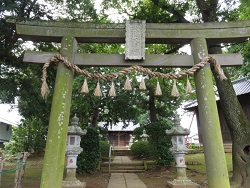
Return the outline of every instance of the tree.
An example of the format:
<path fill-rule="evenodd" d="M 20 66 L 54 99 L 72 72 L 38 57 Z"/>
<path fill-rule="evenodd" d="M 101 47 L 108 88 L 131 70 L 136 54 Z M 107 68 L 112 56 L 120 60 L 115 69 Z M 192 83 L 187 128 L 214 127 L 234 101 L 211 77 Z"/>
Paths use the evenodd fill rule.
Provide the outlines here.
<path fill-rule="evenodd" d="M 250 182 L 249 170 L 250 168 L 250 160 L 249 156 L 250 150 L 250 139 L 248 136 L 250 132 L 250 123 L 243 110 L 238 100 L 234 90 L 231 82 L 230 77 L 226 68 L 223 68 L 224 72 L 229 79 L 226 81 L 220 81 L 217 77 L 214 71 L 213 72 L 215 78 L 218 91 L 220 98 L 220 103 L 223 110 L 224 116 L 226 121 L 229 128 L 232 139 L 233 165 L 233 175 L 231 181 L 231 187 L 248 187 Z M 201 1 L 197 1 L 197 4 L 200 10 L 204 21 L 208 22 L 209 21 L 215 21 L 219 18 L 216 11 L 218 4 L 216 2 L 213 4 L 208 4 L 208 6 L 203 7 Z M 209 44 L 208 49 L 211 54 L 221 53 L 221 49 L 220 44 Z"/>
<path fill-rule="evenodd" d="M 142 113 L 142 117 L 147 119 L 151 122 L 155 122 L 165 120 L 163 119 L 168 119 L 173 116 L 176 110 L 180 105 L 180 104 L 183 99 L 183 94 L 180 98 L 176 99 L 170 96 L 170 93 L 173 82 L 171 80 L 159 79 L 158 80 L 161 86 L 163 96 L 155 96 L 155 90 L 157 79 L 145 77 L 147 87 L 146 91 L 140 106 L 139 107 L 144 113 Z M 136 1 L 129 1 L 111 0 L 113 1 L 104 0 L 102 4 L 103 7 L 102 12 L 105 16 L 105 10 L 114 9 L 119 13 L 123 14 L 127 14 L 130 19 L 137 19 L 146 20 L 147 23 L 158 23 L 175 22 L 179 22 L 179 19 L 172 15 L 172 12 L 167 11 L 156 4 L 152 0 Z M 182 45 L 178 45 L 146 44 L 146 54 L 175 54 Z M 174 70 L 169 68 L 167 69 L 159 68 L 157 69 L 151 69 L 152 71 L 156 71 L 164 73 L 174 72 Z M 184 2 L 184 5 L 179 6 L 179 9 L 184 11 L 184 12 L 188 10 L 188 4 Z M 178 86 L 180 90 L 184 91 L 184 85 L 181 80 L 177 82 L 181 83 Z M 168 2 L 166 6 L 171 7 L 173 12 L 174 5 L 168 4 Z M 145 113 L 145 110 L 149 111 Z"/>
<path fill-rule="evenodd" d="M 110 81 L 101 81 L 102 93 L 103 97 L 99 97 L 93 96 L 94 90 L 97 84 L 97 80 L 88 80 L 88 83 L 90 92 L 87 94 L 81 94 L 79 91 L 83 82 L 84 78 L 80 75 L 75 79 L 74 83 L 74 87 L 72 105 L 72 114 L 77 113 L 81 121 L 86 125 L 90 125 L 95 128 L 100 121 L 107 123 L 105 125 L 111 125 L 115 124 L 119 122 L 123 122 L 125 126 L 130 121 L 136 122 L 137 117 L 139 113 L 137 106 L 139 102 L 138 96 L 141 96 L 133 91 L 124 91 L 123 86 L 125 79 L 123 78 L 119 78 L 114 80 L 115 87 L 116 91 L 116 97 L 109 97 L 108 93 L 110 86 Z M 107 70 L 106 68 L 101 71 Z M 110 70 L 115 70 L 114 68 Z"/>
<path fill-rule="evenodd" d="M 205 0 L 187 1 L 175 1 L 175 5 L 169 1 L 151 0 L 146 0 L 144 1 L 139 1 L 137 8 L 133 8 L 138 11 L 131 16 L 132 18 L 146 19 L 151 17 L 150 14 L 159 7 L 158 12 L 165 14 L 168 19 L 163 22 L 174 22 L 185 23 L 189 21 L 185 17 L 188 12 L 194 15 L 194 22 L 212 22 L 237 20 L 239 13 L 237 9 L 234 8 L 237 1 L 224 1 L 220 5 L 218 0 L 213 0 L 209 1 Z M 226 119 L 226 121 L 230 129 L 233 141 L 233 169 L 232 186 L 240 186 L 245 187 L 249 186 L 249 168 L 250 160 L 249 156 L 250 150 L 249 145 L 250 147 L 249 133 L 250 125 L 237 99 L 230 80 L 223 82 L 216 79 L 220 100 Z M 221 53 L 221 44 L 208 44 L 209 53 Z M 239 7 L 245 11 L 240 17 L 249 15 L 249 6 L 246 6 L 250 1 L 242 0 L 243 6 Z M 117 0 L 110 2 L 105 1 L 106 5 L 109 3 L 110 7 L 112 3 L 117 3 Z M 158 17 L 154 15 L 158 20 L 165 20 Z M 249 70 L 249 66 L 245 66 L 245 70 Z M 223 69 L 228 77 L 227 69 Z M 151 9 L 145 5 L 150 4 Z M 115 8 L 118 5 L 114 5 Z M 244 71 L 248 74 L 248 71 Z"/>
<path fill-rule="evenodd" d="M 250 167 L 249 148 L 250 140 L 248 136 L 250 131 L 250 124 L 246 116 L 243 111 L 241 106 L 236 96 L 228 73 L 226 68 L 223 69 L 229 79 L 225 82 L 218 79 L 214 71 L 213 71 L 217 86 L 220 99 L 220 103 L 222 107 L 225 118 L 230 130 L 231 135 L 233 142 L 233 174 L 231 183 L 232 187 L 236 187 L 240 186 L 244 187 L 248 187 L 250 180 L 248 174 Z M 218 16 L 223 14 L 224 9 L 220 12 L 218 12 L 218 7 L 219 5 L 217 0 L 213 1 L 208 1 L 196 0 L 197 6 L 202 18 L 202 21 L 207 22 L 217 21 L 222 18 Z M 220 44 L 208 44 L 209 53 L 212 54 L 217 53 L 221 53 L 221 49 Z M 222 19 L 229 20 L 232 18 L 227 16 Z"/>
<path fill-rule="evenodd" d="M 15 1 L 1 1 L 0 20 L 1 29 L 0 30 L 0 38 L 1 42 L 0 47 L 0 102 L 3 103 L 12 103 L 15 97 L 18 97 L 20 102 L 19 109 L 20 114 L 27 118 L 31 118 L 35 114 L 34 111 L 38 111 L 34 104 L 38 103 L 41 107 L 37 113 L 37 118 L 41 118 L 45 123 L 48 118 L 48 110 L 43 111 L 42 107 L 50 105 L 44 102 L 41 97 L 36 94 L 37 92 L 38 85 L 37 85 L 40 81 L 40 77 L 41 73 L 37 75 L 39 68 L 36 66 L 24 64 L 22 61 L 22 55 L 25 48 L 22 40 L 18 39 L 14 31 L 10 28 L 8 26 L 5 21 L 5 16 L 8 15 L 15 16 L 19 20 L 25 20 L 30 18 L 37 19 L 43 17 L 47 14 L 45 6 L 39 4 L 35 1 L 26 1 L 19 0 Z M 26 111 L 23 109 L 27 109 Z"/>
<path fill-rule="evenodd" d="M 34 117 L 30 119 L 23 120 L 21 124 L 17 127 L 13 127 L 13 133 L 11 141 L 5 145 L 5 149 L 10 152 L 14 154 L 20 152 L 36 152 L 34 153 L 42 152 L 45 146 L 45 136 L 47 129 L 47 128 L 40 119 L 38 119 Z"/>
<path fill-rule="evenodd" d="M 22 61 L 23 53 L 26 48 L 24 41 L 18 39 L 13 29 L 10 28 L 5 21 L 7 15 L 10 16 L 15 16 L 16 19 L 20 21 L 28 19 L 33 19 L 50 18 L 49 14 L 51 13 L 45 5 L 38 4 L 37 1 L 29 0 L 27 1 L 19 0 L 13 1 L 1 1 L 0 18 L 0 41 L 1 39 L 0 48 L 0 103 L 12 103 L 15 97 L 17 97 L 19 101 L 19 113 L 26 119 L 15 129 L 13 137 L 12 148 L 15 152 L 22 151 L 31 151 L 38 152 L 44 149 L 45 143 L 45 137 L 47 129 L 47 124 L 49 119 L 50 99 L 47 103 L 43 100 L 40 94 L 40 90 L 41 66 L 24 64 Z M 38 48 L 36 49 L 41 49 L 45 47 L 45 44 L 35 44 Z M 48 77 L 52 78 L 51 73 Z M 48 79 L 52 82 L 53 82 L 53 79 Z"/>
<path fill-rule="evenodd" d="M 243 57 L 244 62 L 243 66 L 242 66 L 236 70 L 237 71 L 237 75 L 242 77 L 243 76 L 249 78 L 250 78 L 250 63 L 249 65 L 250 57 L 249 51 L 250 47 L 250 43 L 248 39 L 247 41 L 241 43 L 231 44 L 228 49 L 229 52 L 234 53 L 240 52 Z M 235 15 L 236 19 L 245 20 L 249 20 L 250 18 L 250 2 L 246 0 L 241 0 L 241 3 L 236 11 Z M 235 76 L 235 72 L 233 73 Z"/>
<path fill-rule="evenodd" d="M 96 126 L 98 121 L 104 121 L 108 124 L 112 124 L 117 122 L 122 121 L 126 124 L 127 121 L 137 121 L 139 114 L 150 114 L 149 118 L 153 122 L 162 119 L 168 112 L 171 117 L 171 112 L 177 108 L 176 104 L 180 104 L 180 100 L 174 100 L 165 96 L 159 97 L 155 100 L 154 92 L 156 80 L 148 82 L 148 90 L 144 93 L 135 91 L 131 92 L 124 92 L 121 88 L 125 81 L 123 77 L 116 82 L 117 97 L 112 98 L 97 98 L 88 94 L 89 95 L 78 94 L 84 77 L 76 75 L 75 77 L 71 115 L 77 114 L 81 120 L 89 123 L 93 126 Z M 3 61 L 9 68 L 1 67 L 5 72 L 1 78 L 2 87 L 0 96 L 3 102 L 10 102 L 15 96 L 19 96 L 19 108 L 21 115 L 25 118 L 29 118 L 33 116 L 39 117 L 47 125 L 51 104 L 52 92 L 46 102 L 41 99 L 40 92 L 40 85 L 41 68 L 36 65 L 30 65 L 22 63 L 22 54 L 25 49 L 20 48 L 20 43 L 14 42 L 18 40 L 14 34 L 12 38 L 16 40 L 11 43 L 6 40 L 6 44 L 11 44 L 16 45 L 8 47 L 9 53 L 13 49 L 18 50 L 18 55 L 11 54 L 11 58 L 17 58 L 16 62 L 11 64 L 11 60 Z M 57 19 L 61 20 L 84 21 L 96 21 L 100 20 L 107 23 L 106 15 L 97 15 L 93 2 L 88 0 L 82 1 L 74 0 L 76 1 L 65 4 L 61 1 L 51 0 L 47 2 L 54 4 L 56 8 L 49 9 L 48 14 L 40 9 L 48 10 L 45 5 L 37 4 L 37 1 L 13 1 L 12 4 L 3 3 L 4 10 L 18 16 L 22 20 L 31 18 L 40 19 L 46 17 L 55 19 L 54 14 L 52 17 L 51 12 L 56 11 L 58 15 Z M 79 52 L 92 53 L 124 53 L 125 48 L 121 45 L 97 44 L 79 44 Z M 152 47 L 148 47 L 148 53 L 172 53 L 176 47 L 160 45 L 156 45 Z M 41 51 L 58 51 L 58 44 L 34 43 L 35 49 Z M 55 69 L 50 69 L 48 77 L 49 85 L 53 85 L 54 81 Z M 138 88 L 137 85 L 136 73 L 130 74 L 134 86 Z M 101 70 L 104 72 L 116 72 L 117 69 L 106 68 Z M 103 88 L 106 93 L 110 82 L 103 82 Z M 88 81 L 90 84 L 90 88 L 94 89 L 96 82 Z M 163 88 L 165 80 L 159 80 Z M 18 10 L 17 4 L 23 8 Z M 5 37 L 9 37 L 4 30 Z M 170 91 L 169 85 L 165 87 Z M 167 104 L 170 108 L 165 108 Z M 149 108 L 150 113 L 146 113 Z M 8 29 L 7 24 L 4 28 Z M 154 10 L 159 12 L 159 9 Z M 141 99 L 144 102 L 140 103 Z M 66 8 L 59 8 L 61 6 Z"/>

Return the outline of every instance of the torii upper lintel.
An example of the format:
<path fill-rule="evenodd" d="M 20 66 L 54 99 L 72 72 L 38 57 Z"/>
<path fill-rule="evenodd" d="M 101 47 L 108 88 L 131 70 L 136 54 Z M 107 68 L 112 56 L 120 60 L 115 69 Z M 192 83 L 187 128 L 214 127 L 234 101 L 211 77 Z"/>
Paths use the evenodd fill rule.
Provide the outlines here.
<path fill-rule="evenodd" d="M 125 43 L 125 23 L 82 23 L 66 22 L 44 21 L 25 21 L 19 22 L 12 19 L 8 19 L 7 22 L 11 26 L 16 29 L 17 35 L 25 40 L 49 42 L 61 42 L 62 37 L 67 36 L 75 37 L 79 43 Z M 197 23 L 199 24 L 191 23 L 146 23 L 146 29 L 145 44 L 190 44 L 191 40 L 195 38 L 206 38 L 208 43 L 232 43 L 245 41 L 250 35 L 250 21 L 240 21 L 236 22 L 225 22 Z"/>

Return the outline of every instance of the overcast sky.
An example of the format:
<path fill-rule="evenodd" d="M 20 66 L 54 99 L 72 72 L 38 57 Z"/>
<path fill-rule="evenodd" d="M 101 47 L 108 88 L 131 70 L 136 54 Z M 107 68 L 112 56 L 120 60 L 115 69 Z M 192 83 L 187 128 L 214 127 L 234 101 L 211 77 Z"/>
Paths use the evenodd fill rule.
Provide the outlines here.
<path fill-rule="evenodd" d="M 0 122 L 8 123 L 14 125 L 18 125 L 21 119 L 22 118 L 18 112 L 17 108 L 11 108 L 11 105 L 7 104 L 0 104 Z"/>

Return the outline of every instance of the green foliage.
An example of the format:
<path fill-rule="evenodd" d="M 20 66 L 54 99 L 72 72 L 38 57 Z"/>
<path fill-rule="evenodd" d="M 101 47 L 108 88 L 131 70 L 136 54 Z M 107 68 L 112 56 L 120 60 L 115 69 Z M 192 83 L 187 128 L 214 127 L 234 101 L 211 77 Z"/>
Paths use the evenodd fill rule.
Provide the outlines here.
<path fill-rule="evenodd" d="M 151 157 L 152 155 L 152 151 L 151 153 L 152 149 L 150 143 L 146 141 L 136 141 L 138 142 L 134 142 L 131 147 L 131 152 L 134 157 L 142 158 L 144 157 L 148 158 L 146 157 Z"/>
<path fill-rule="evenodd" d="M 153 158 L 160 164 L 168 165 L 173 161 L 173 157 L 171 151 L 169 150 L 172 146 L 170 137 L 166 135 L 165 131 L 166 129 L 170 129 L 172 126 L 171 122 L 170 121 L 168 122 L 160 122 L 152 123 L 145 127 L 146 131 L 146 132 L 149 136 L 148 140 L 150 144 L 151 145 Z"/>
<path fill-rule="evenodd" d="M 7 153 L 15 154 L 19 152 L 23 151 L 24 145 L 23 147 L 23 143 L 19 142 L 16 142 L 12 140 L 8 141 L 10 142 L 5 142 L 4 144 L 4 148 Z"/>
<path fill-rule="evenodd" d="M 106 125 L 114 124 L 120 122 L 136 121 L 136 120 L 139 115 L 139 111 L 138 106 L 140 95 L 137 91 L 124 91 L 123 86 L 125 82 L 125 77 L 119 78 L 114 81 L 116 92 L 117 97 L 108 97 L 107 94 L 110 87 L 111 81 L 103 81 L 99 84 L 101 84 L 101 88 L 103 92 L 103 97 L 97 97 L 93 96 L 94 90 L 98 81 L 94 80 L 88 79 L 88 84 L 90 93 L 86 94 L 78 94 L 81 88 L 84 80 L 84 77 L 81 75 L 74 80 L 73 92 L 72 109 L 71 107 L 72 113 L 70 114 L 78 114 L 79 120 L 86 125 L 90 124 L 93 127 L 97 126 L 97 122 L 106 122 Z M 112 72 L 116 72 L 120 69 L 96 69 L 97 72 L 105 74 Z M 133 79 L 132 85 L 134 83 L 139 84 Z"/>
<path fill-rule="evenodd" d="M 91 173 L 95 172 L 99 164 L 100 160 L 100 152 L 99 139 L 99 135 L 97 131 L 95 129 L 91 128 L 87 128 L 87 134 L 83 136 L 82 135 L 82 139 L 80 145 L 83 149 L 83 152 L 79 154 L 77 164 L 79 173 Z"/>
<path fill-rule="evenodd" d="M 240 16 L 240 20 L 249 20 L 250 16 L 250 1 L 248 0 L 241 0 L 241 3 L 239 7 Z"/>
<path fill-rule="evenodd" d="M 186 13 L 189 9 L 191 3 L 183 1 L 178 2 L 178 1 L 173 4 L 168 1 L 159 1 L 145 0 L 135 6 L 135 12 L 131 17 L 134 19 L 144 19 L 149 23 L 160 23 L 177 22 L 181 22 L 185 19 L 182 18 Z"/>
<path fill-rule="evenodd" d="M 244 62 L 243 66 L 239 67 L 227 67 L 227 69 L 229 72 L 232 81 L 233 80 L 237 79 L 240 77 L 245 77 L 250 78 L 250 53 L 249 55 L 250 44 L 249 40 L 246 40 L 246 41 L 242 43 L 238 43 L 232 44 L 227 47 L 227 49 L 226 53 L 240 53 L 243 57 L 243 62 Z M 250 18 L 250 1 L 246 0 L 241 0 L 241 3 L 237 9 L 236 9 L 238 12 L 237 18 L 236 16 L 235 20 L 249 20 Z"/>
<path fill-rule="evenodd" d="M 142 135 L 143 131 L 144 128 L 149 136 L 148 141 L 151 152 L 150 153 L 151 157 L 155 160 L 160 164 L 168 165 L 172 162 L 173 158 L 171 151 L 169 150 L 172 146 L 170 137 L 166 135 L 165 131 L 166 129 L 170 129 L 172 127 L 172 123 L 169 119 L 169 121 L 159 122 L 152 123 L 144 127 L 139 127 L 135 129 L 134 128 L 133 135 L 135 136 L 135 140 L 141 140 L 140 136 Z"/>
<path fill-rule="evenodd" d="M 104 158 L 105 158 L 109 157 L 109 152 L 110 144 L 106 141 L 100 141 L 99 143 L 100 147 L 101 157 Z"/>
<path fill-rule="evenodd" d="M 193 144 L 191 144 L 187 147 L 190 149 L 195 149 L 193 150 L 197 149 L 200 149 L 200 145 L 192 143 Z"/>
<path fill-rule="evenodd" d="M 98 21 L 98 16 L 92 0 L 70 0 L 72 1 L 67 1 L 66 7 L 67 7 L 64 14 L 67 14 L 67 19 L 69 20 L 78 21 L 87 22 L 91 21 L 94 22 Z"/>
<path fill-rule="evenodd" d="M 143 129 L 145 128 L 142 127 L 138 127 L 134 129 L 133 132 L 133 136 L 135 137 L 134 140 L 140 140 L 141 138 L 140 137 L 143 133 Z"/>
<path fill-rule="evenodd" d="M 41 97 L 40 91 L 41 83 L 42 65 L 31 65 L 22 62 L 23 54 L 24 50 L 28 48 L 23 40 L 19 40 L 12 28 L 7 25 L 5 19 L 4 20 L 5 15 L 15 16 L 18 21 L 29 19 L 48 19 L 51 12 L 48 10 L 46 5 L 43 5 L 36 1 L 26 0 L 28 1 L 18 0 L 13 1 L 1 1 L 0 20 L 0 70 L 1 74 L 0 79 L 0 103 L 8 103 L 13 102 L 15 97 L 19 97 L 19 106 L 18 106 L 20 114 L 25 118 L 31 119 L 35 117 L 43 122 L 43 126 L 48 124 L 48 120 L 49 116 L 51 96 L 48 99 L 47 104 Z"/>
<path fill-rule="evenodd" d="M 44 150 L 46 141 L 45 140 L 45 136 L 47 132 L 46 126 L 44 126 L 41 120 L 33 117 L 34 118 L 24 120 L 22 124 L 21 124 L 17 127 L 13 127 L 12 131 L 12 137 L 10 142 L 5 144 L 5 150 L 9 152 L 14 154 L 20 152 L 32 152 L 36 153 L 40 152 Z"/>
<path fill-rule="evenodd" d="M 106 141 L 107 143 L 108 139 L 108 129 L 107 128 L 98 126 L 97 129 L 96 127 L 98 134 L 99 132 L 100 140 L 102 141 Z"/>

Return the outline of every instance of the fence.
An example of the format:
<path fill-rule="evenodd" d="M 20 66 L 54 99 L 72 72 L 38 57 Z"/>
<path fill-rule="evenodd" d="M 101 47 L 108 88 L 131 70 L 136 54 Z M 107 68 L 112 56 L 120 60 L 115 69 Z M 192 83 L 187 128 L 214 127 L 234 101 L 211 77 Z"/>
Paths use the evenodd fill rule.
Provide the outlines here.
<path fill-rule="evenodd" d="M 10 173 L 15 172 L 14 187 L 15 188 L 21 188 L 22 182 L 23 182 L 23 178 L 25 171 L 27 161 L 26 163 L 26 161 L 28 156 L 28 152 L 24 152 L 23 154 L 19 153 L 18 152 L 17 156 L 11 155 L 13 156 L 7 156 L 3 153 L 0 153 L 0 188 L 1 186 L 1 182 L 2 174 L 6 174 Z M 4 166 L 4 164 L 7 159 L 17 159 L 16 166 L 17 167 L 13 169 L 3 170 Z"/>

